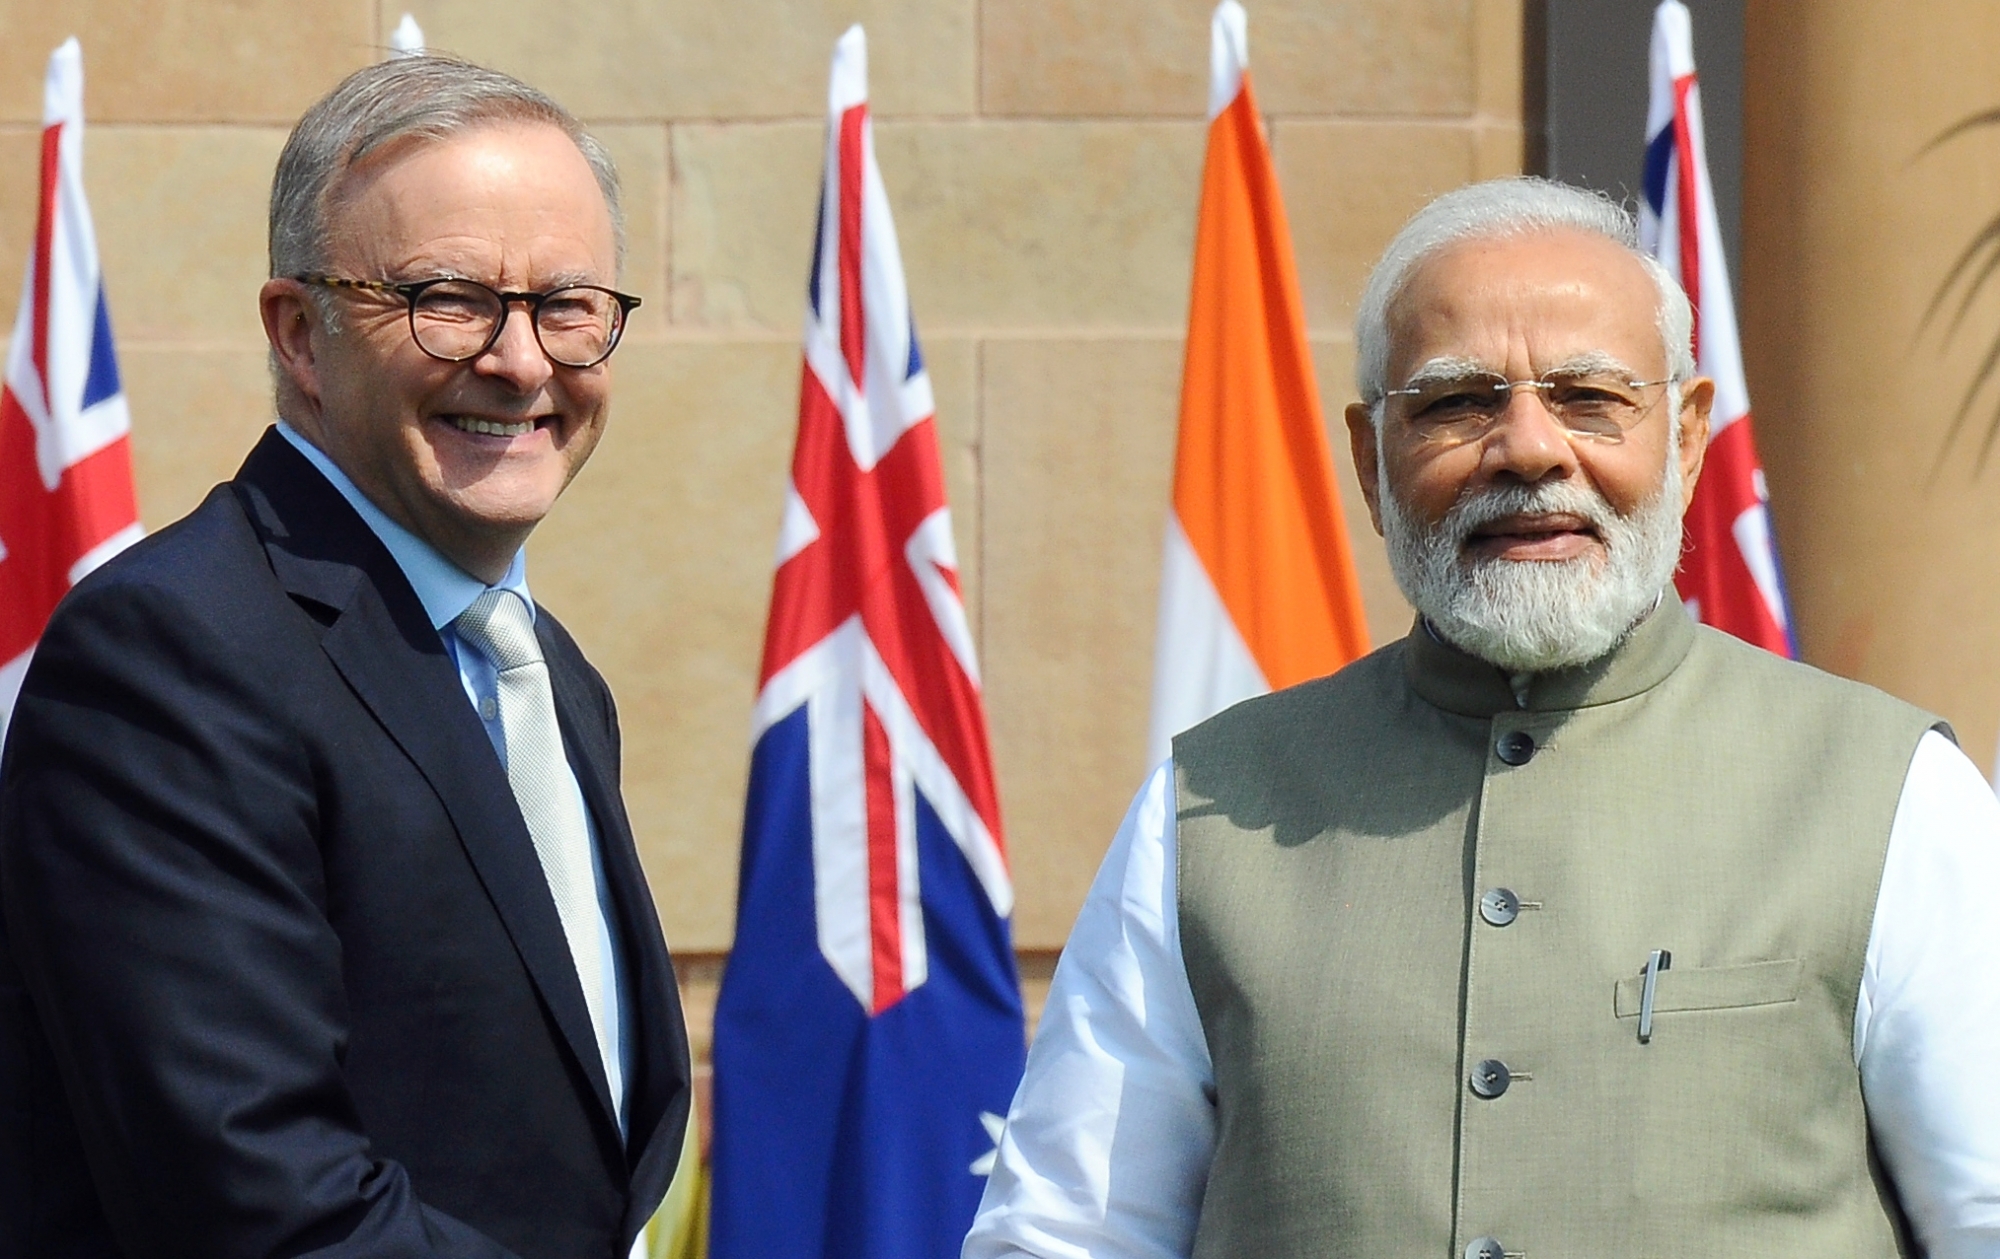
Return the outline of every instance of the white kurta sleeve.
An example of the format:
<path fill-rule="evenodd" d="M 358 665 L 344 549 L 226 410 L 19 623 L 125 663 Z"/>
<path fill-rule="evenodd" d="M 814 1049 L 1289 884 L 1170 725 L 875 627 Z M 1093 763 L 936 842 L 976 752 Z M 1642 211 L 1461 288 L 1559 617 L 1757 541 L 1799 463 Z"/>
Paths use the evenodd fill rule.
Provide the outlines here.
<path fill-rule="evenodd" d="M 1930 1259 L 2000 1259 L 2000 1053 L 2000 816 L 2000 803 L 1974 765 L 1947 739 L 1935 732 L 1924 735 L 1911 764 L 1892 827 L 1856 1014 L 1854 1041 L 1871 1131 L 1915 1232 Z"/>
<path fill-rule="evenodd" d="M 1034 1256 L 1038 1259 L 1168 1259 L 1189 1254 L 1215 1138 L 1210 1059 L 1181 956 L 1176 910 L 1173 778 L 1170 763 L 1154 771 L 1134 801 L 1101 866 L 1060 961 L 979 1212 L 963 1251 L 964 1259 Z"/>

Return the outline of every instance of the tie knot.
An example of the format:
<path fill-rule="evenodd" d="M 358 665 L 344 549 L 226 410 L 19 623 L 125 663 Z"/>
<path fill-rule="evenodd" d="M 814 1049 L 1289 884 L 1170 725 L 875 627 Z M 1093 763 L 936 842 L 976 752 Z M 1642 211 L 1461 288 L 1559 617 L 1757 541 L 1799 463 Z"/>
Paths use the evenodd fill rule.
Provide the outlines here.
<path fill-rule="evenodd" d="M 525 601 L 509 590 L 488 590 L 477 598 L 453 623 L 460 638 L 478 649 L 502 672 L 542 661 L 542 654 Z"/>

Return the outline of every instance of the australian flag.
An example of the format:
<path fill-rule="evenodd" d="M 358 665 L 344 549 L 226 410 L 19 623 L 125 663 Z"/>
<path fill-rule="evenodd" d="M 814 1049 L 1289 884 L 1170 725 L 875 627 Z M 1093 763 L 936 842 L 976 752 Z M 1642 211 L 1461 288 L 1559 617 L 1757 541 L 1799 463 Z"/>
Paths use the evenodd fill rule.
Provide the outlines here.
<path fill-rule="evenodd" d="M 837 42 L 832 65 L 829 126 L 806 323 L 800 414 L 760 678 L 743 844 L 736 936 L 715 1015 L 712 1259 L 950 1259 L 969 1229 L 1024 1057 L 1024 1027 L 1008 923 L 1012 901 L 974 647 L 962 600 L 930 388 L 914 329 L 895 235 L 871 140 L 864 32 L 856 25 Z"/>

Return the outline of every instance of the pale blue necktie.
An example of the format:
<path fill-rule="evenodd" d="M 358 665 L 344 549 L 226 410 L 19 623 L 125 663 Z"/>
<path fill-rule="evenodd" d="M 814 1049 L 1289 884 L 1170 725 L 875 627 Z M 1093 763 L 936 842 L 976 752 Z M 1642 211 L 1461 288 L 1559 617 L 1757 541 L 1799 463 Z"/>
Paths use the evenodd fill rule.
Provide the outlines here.
<path fill-rule="evenodd" d="M 498 707 L 506 751 L 506 771 L 554 901 L 583 993 L 608 1080 L 617 1078 L 612 1069 L 608 1016 L 611 994 L 605 991 L 605 960 L 598 924 L 599 910 L 589 834 L 580 801 L 572 785 L 555 710 L 549 674 L 524 599 L 509 590 L 487 590 L 453 624 L 460 638 L 485 654 L 497 669 Z"/>

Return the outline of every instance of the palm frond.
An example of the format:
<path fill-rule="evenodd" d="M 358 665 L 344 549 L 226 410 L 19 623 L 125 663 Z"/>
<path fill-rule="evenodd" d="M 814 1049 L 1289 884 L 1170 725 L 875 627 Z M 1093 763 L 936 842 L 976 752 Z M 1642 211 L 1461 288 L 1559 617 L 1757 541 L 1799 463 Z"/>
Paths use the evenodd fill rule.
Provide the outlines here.
<path fill-rule="evenodd" d="M 1985 223 L 1950 266 L 1918 322 L 1917 336 L 1923 337 L 1957 290 L 1958 300 L 1939 341 L 1940 354 L 1949 347 L 1979 297 L 2000 270 L 2000 214 Z M 1966 387 L 1933 463 L 1931 479 L 1937 478 L 1979 400 L 2000 369 L 2000 330 L 1996 330 L 1983 359 Z M 2000 125 L 2000 106 L 1969 115 L 1938 133 L 1909 159 L 1909 166 L 1953 139 L 1983 127 Z M 2000 400 L 1996 402 L 1974 462 L 1974 476 L 1982 472 L 2000 436 Z"/>
<path fill-rule="evenodd" d="M 1962 298 L 1944 335 L 1944 343 L 1948 344 L 1986 280 L 2000 267 L 2000 214 L 1988 221 L 1948 270 L 1945 280 L 1940 284 L 1919 322 L 1919 332 L 1926 330 L 1975 258 L 1983 251 L 1991 251 L 1984 265 L 1966 287 Z"/>
<path fill-rule="evenodd" d="M 1981 126 L 2000 124 L 2000 106 L 1970 115 L 1942 131 L 1914 154 L 1906 165 L 1912 165 L 1932 151 L 1958 136 Z"/>
<path fill-rule="evenodd" d="M 1996 337 L 1990 345 L 1949 426 L 1939 454 L 1940 465 L 1962 429 L 1979 395 L 2000 365 L 2000 337 Z M 2000 414 L 1996 414 L 1995 428 L 1990 429 L 1982 445 L 1976 469 L 1982 467 L 1996 432 L 2000 432 Z"/>

